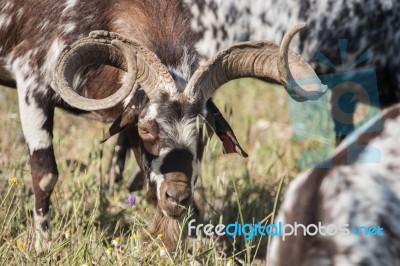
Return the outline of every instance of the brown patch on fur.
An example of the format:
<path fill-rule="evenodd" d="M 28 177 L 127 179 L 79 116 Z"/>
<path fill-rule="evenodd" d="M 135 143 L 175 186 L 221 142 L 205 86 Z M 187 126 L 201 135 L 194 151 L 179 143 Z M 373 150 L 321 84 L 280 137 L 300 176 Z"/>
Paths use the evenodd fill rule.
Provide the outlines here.
<path fill-rule="evenodd" d="M 327 175 L 330 169 L 324 168 L 317 168 L 312 170 L 312 171 L 306 180 L 297 190 L 302 192 L 300 197 L 297 199 L 295 208 L 291 209 L 290 212 L 284 212 L 284 220 L 286 224 L 294 224 L 295 222 L 306 225 L 318 223 L 317 218 L 319 217 L 320 203 L 321 203 L 320 196 L 318 192 L 323 179 L 322 177 Z M 276 266 L 293 265 L 301 265 L 306 252 L 313 243 L 314 236 L 304 236 L 300 234 L 297 236 L 288 236 L 285 241 L 280 240 L 281 242 L 278 252 L 275 256 L 280 259 Z M 286 255 L 290 253 L 290 257 Z"/>
<path fill-rule="evenodd" d="M 152 217 L 151 222 L 148 226 L 145 232 L 143 232 L 142 237 L 145 241 L 149 242 L 153 239 L 157 239 L 161 245 L 165 245 L 169 253 L 171 253 L 176 251 L 181 232 L 180 224 L 182 219 L 174 219 L 165 216 L 158 207 L 154 212 L 154 216 Z M 181 239 L 185 239 L 187 235 L 186 229 L 183 229 Z M 159 237 L 160 234 L 162 234 L 162 238 Z"/>
<path fill-rule="evenodd" d="M 23 55 L 34 47 L 39 48 L 34 59 L 39 65 L 43 64 L 45 55 L 47 52 L 52 40 L 56 38 L 65 38 L 68 43 L 72 43 L 92 31 L 90 30 L 107 28 L 107 21 L 105 16 L 109 7 L 108 1 L 77 1 L 77 3 L 70 11 L 63 14 L 62 12 L 65 7 L 66 2 L 50 1 L 35 1 L 13 0 L 13 6 L 5 13 L 12 16 L 12 20 L 9 26 L 0 30 L 0 39 L 5 40 L 2 44 L 4 49 L 0 55 L 8 55 L 12 50 L 14 58 Z M 64 37 L 61 32 L 63 27 L 70 22 L 74 22 L 75 26 L 74 30 Z M 43 26 L 44 21 L 50 22 L 47 26 Z M 93 17 L 99 18 L 93 21 Z"/>
<path fill-rule="evenodd" d="M 394 119 L 400 115 L 400 105 L 396 105 L 390 108 L 389 108 L 383 112 L 381 118 L 371 127 L 375 128 L 379 128 L 380 122 L 383 126 L 378 130 L 371 132 L 365 132 L 360 135 L 354 145 L 366 146 L 375 138 L 382 134 L 384 129 L 386 120 Z M 332 159 L 332 167 L 337 166 L 349 164 L 348 156 L 347 151 L 349 150 L 349 146 L 347 145 L 338 152 Z"/>
<path fill-rule="evenodd" d="M 154 182 L 150 182 L 147 178 L 148 189 L 147 187 L 146 197 L 149 202 L 155 205 L 157 204 L 157 188 L 155 183 Z"/>
<path fill-rule="evenodd" d="M 163 64 L 173 67 L 179 64 L 184 53 L 184 49 L 187 48 L 189 54 L 196 54 L 194 46 L 196 40 L 194 35 L 190 28 L 190 15 L 183 1 L 173 0 L 166 1 L 156 0 L 133 1 L 129 0 L 124 0 L 120 1 L 116 1 L 112 9 L 114 10 L 110 16 L 114 19 L 111 22 L 113 31 L 120 33 L 126 36 L 130 36 L 139 41 L 158 56 Z M 125 18 L 124 24 L 119 21 L 121 17 Z"/>
<path fill-rule="evenodd" d="M 154 156 L 159 156 L 159 155 L 161 148 L 162 143 L 159 134 L 159 127 L 156 121 L 152 120 L 151 121 L 141 122 L 139 120 L 138 127 L 138 133 L 143 143 L 143 145 L 147 152 L 148 152 Z"/>

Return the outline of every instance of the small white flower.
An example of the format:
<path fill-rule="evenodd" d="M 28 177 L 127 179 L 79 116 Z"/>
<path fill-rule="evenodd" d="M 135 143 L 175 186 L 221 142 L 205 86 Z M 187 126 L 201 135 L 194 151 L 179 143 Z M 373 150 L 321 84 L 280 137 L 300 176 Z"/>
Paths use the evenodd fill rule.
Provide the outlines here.
<path fill-rule="evenodd" d="M 115 247 L 119 247 L 120 243 L 120 238 L 118 237 L 116 238 L 111 241 L 111 245 Z"/>
<path fill-rule="evenodd" d="M 160 256 L 162 257 L 167 255 L 167 252 L 165 248 L 163 247 L 161 247 L 160 250 Z"/>
<path fill-rule="evenodd" d="M 71 235 L 71 230 L 69 229 L 68 228 L 65 232 L 65 237 L 66 239 L 70 239 Z"/>

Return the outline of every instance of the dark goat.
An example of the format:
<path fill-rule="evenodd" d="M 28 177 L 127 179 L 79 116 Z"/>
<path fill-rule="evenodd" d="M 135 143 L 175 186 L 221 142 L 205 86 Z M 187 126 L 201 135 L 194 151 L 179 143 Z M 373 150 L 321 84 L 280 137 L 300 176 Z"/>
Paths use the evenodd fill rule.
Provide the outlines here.
<path fill-rule="evenodd" d="M 210 99 L 217 88 L 230 80 L 243 77 L 252 77 L 274 80 L 286 86 L 289 77 L 314 77 L 316 83 L 303 89 L 295 85 L 295 90 L 288 85 L 288 91 L 295 99 L 302 99 L 321 90 L 321 85 L 312 68 L 299 56 L 288 49 L 291 37 L 304 26 L 295 27 L 282 42 L 281 48 L 269 42 L 240 43 L 217 55 L 205 65 L 198 67 L 198 55 L 194 48 L 194 36 L 189 27 L 189 14 L 185 4 L 177 0 L 125 0 L 105 1 L 97 0 L 39 1 L 5 0 L 0 2 L 1 17 L 0 24 L 0 79 L 2 84 L 17 87 L 22 128 L 29 150 L 35 200 L 34 219 L 36 234 L 36 247 L 38 251 L 48 248 L 51 239 L 50 218 L 50 196 L 59 178 L 52 143 L 53 115 L 56 106 L 77 114 L 104 122 L 113 122 L 106 139 L 122 130 L 126 129 L 138 163 L 146 178 L 149 198 L 157 203 L 157 211 L 148 229 L 152 237 L 164 232 L 164 242 L 170 250 L 174 250 L 179 231 L 179 221 L 192 199 L 193 187 L 198 175 L 206 136 L 216 132 L 223 142 L 226 152 L 236 152 L 245 156 L 230 127 Z"/>

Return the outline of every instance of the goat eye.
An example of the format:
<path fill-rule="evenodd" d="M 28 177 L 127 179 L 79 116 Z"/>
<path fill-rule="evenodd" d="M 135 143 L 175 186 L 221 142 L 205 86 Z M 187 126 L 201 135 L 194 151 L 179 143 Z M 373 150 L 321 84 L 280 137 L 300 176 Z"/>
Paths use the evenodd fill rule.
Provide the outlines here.
<path fill-rule="evenodd" d="M 150 134 L 150 133 L 147 129 L 143 128 L 139 128 L 140 133 L 144 135 Z"/>

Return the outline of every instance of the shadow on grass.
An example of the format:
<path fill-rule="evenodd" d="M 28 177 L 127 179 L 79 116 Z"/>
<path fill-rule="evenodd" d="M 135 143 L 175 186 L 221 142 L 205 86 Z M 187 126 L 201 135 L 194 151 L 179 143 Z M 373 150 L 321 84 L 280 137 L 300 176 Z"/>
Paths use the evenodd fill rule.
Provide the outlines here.
<path fill-rule="evenodd" d="M 227 225 L 236 222 L 240 224 L 256 224 L 261 221 L 264 226 L 267 223 L 271 223 L 271 219 L 266 219 L 272 212 L 276 193 L 270 188 L 278 187 L 278 183 L 265 185 L 255 185 L 248 172 L 241 177 L 230 182 L 230 186 L 226 188 L 226 194 L 220 197 L 207 197 L 210 192 L 205 193 L 205 189 L 199 188 L 195 199 L 196 206 L 200 211 L 199 215 L 194 215 L 192 219 L 196 219 L 196 224 L 203 223 L 203 224 L 212 223 L 214 226 L 221 223 Z M 218 249 L 228 257 L 239 253 L 240 258 L 247 261 L 256 259 L 264 259 L 266 254 L 268 237 L 255 236 L 248 242 L 243 235 L 234 237 L 224 235 L 218 241 Z"/>

